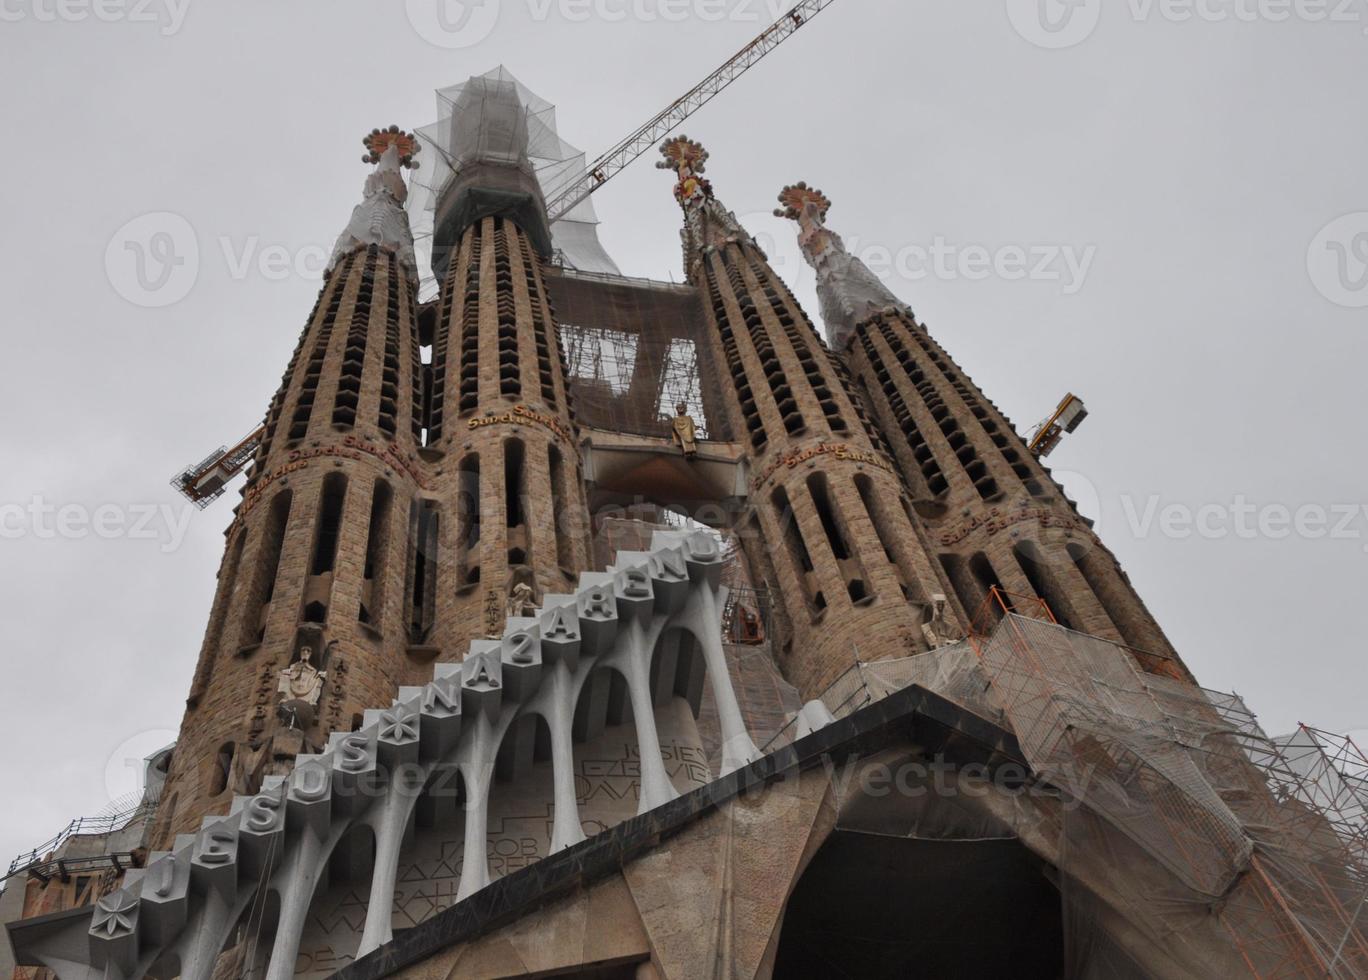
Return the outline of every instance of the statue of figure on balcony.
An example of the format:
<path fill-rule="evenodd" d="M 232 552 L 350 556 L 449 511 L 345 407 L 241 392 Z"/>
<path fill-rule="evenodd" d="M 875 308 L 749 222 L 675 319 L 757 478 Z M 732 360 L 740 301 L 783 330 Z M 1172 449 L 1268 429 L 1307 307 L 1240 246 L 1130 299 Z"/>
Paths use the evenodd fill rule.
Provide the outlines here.
<path fill-rule="evenodd" d="M 278 690 L 280 712 L 294 727 L 307 728 L 313 723 L 316 710 L 321 698 L 327 674 L 316 669 L 312 663 L 313 650 L 310 646 L 301 646 L 297 660 L 279 673 Z"/>
<path fill-rule="evenodd" d="M 697 427 L 695 421 L 687 412 L 688 407 L 686 403 L 680 402 L 676 407 L 677 416 L 672 420 L 672 432 L 675 443 L 679 446 L 686 457 L 696 456 L 698 452 Z"/>
<path fill-rule="evenodd" d="M 536 616 L 538 612 L 534 591 L 531 586 L 522 581 L 512 586 L 507 602 L 507 616 L 511 618 L 523 618 Z"/>

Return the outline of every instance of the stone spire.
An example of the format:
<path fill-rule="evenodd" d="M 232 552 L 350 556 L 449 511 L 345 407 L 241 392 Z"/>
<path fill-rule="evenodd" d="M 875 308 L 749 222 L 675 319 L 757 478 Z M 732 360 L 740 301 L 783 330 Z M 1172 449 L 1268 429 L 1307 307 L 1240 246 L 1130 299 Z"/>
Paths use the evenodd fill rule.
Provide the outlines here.
<path fill-rule="evenodd" d="M 840 236 L 825 226 L 825 219 L 832 202 L 820 191 L 800 182 L 784 188 L 778 198 L 783 207 L 775 210 L 775 215 L 797 221 L 800 227 L 799 243 L 809 263 L 816 271 L 820 311 L 828 332 L 828 340 L 835 349 L 844 351 L 858 323 L 889 309 L 907 310 L 905 306 L 861 260 L 849 254 Z"/>
<path fill-rule="evenodd" d="M 365 182 L 362 202 L 356 206 L 347 227 L 339 237 L 325 271 L 330 274 L 343 256 L 358 246 L 374 244 L 393 252 L 409 275 L 416 276 L 417 268 L 411 231 L 404 205 L 408 192 L 401 173 L 402 168 L 416 169 L 418 164 L 412 157 L 422 149 L 416 137 L 394 125 L 385 130 L 376 129 L 362 140 L 368 151 L 362 160 L 378 166 Z"/>
<path fill-rule="evenodd" d="M 656 162 L 659 169 L 675 171 L 679 179 L 673 191 L 685 214 L 685 226 L 681 234 L 684 248 L 685 272 L 691 276 L 698 259 L 708 250 L 731 242 L 748 241 L 751 237 L 739 223 L 734 215 L 715 199 L 711 183 L 703 175 L 709 154 L 702 145 L 681 134 L 664 142 L 659 148 L 664 160 Z"/>

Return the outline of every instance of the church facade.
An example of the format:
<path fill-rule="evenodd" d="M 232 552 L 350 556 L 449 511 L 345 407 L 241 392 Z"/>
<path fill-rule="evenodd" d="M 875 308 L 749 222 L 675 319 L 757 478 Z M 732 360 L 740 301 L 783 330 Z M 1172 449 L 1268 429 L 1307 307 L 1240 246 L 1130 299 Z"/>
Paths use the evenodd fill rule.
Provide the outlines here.
<path fill-rule="evenodd" d="M 710 183 L 706 148 L 682 135 L 659 147 L 681 214 L 685 285 L 640 281 L 574 258 L 567 227 L 547 214 L 537 105 L 502 72 L 449 89 L 443 125 L 413 134 L 392 126 L 366 137 L 370 174 L 272 401 L 227 542 L 177 744 L 158 764 L 158 791 L 135 823 L 90 845 L 107 858 L 77 890 L 64 872 L 13 876 L 3 904 L 17 977 L 421 977 L 734 978 L 968 976 L 1368 976 L 1368 947 L 1352 913 L 1362 854 L 1331 815 L 1276 797 L 1232 719 L 1240 710 L 1200 689 L 1114 558 L 1010 421 L 827 223 L 831 200 L 805 183 L 784 186 L 778 200 L 817 276 L 823 333 Z M 416 174 L 423 175 L 431 237 L 414 248 Z"/>

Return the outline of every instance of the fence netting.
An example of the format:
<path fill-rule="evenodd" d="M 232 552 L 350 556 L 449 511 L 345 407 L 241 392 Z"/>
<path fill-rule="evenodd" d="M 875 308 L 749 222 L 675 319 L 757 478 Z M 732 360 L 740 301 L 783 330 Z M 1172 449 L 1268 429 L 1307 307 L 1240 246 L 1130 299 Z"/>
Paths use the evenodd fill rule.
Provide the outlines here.
<path fill-rule="evenodd" d="M 696 423 L 699 438 L 730 442 L 734 434 L 720 397 L 719 375 L 696 291 L 691 287 L 549 268 L 546 281 L 554 304 L 578 421 L 593 428 L 669 439 L 670 421 L 681 403 Z"/>
<path fill-rule="evenodd" d="M 996 625 L 963 642 L 905 659 L 855 664 L 821 698 L 837 719 L 915 683 L 1015 733 L 1033 776 L 1052 792 L 988 798 L 972 808 L 929 798 L 908 806 L 901 823 L 883 816 L 880 832 L 927 839 L 968 840 L 1011 835 L 1051 861 L 1057 874 L 1064 911 L 1067 977 L 1189 976 L 1365 978 L 1368 966 L 1368 760 L 1351 738 L 1303 726 L 1290 736 L 1271 739 L 1241 698 L 1144 671 L 1125 647 L 1041 620 L 1009 612 Z M 775 746 L 793 738 L 792 724 L 772 740 Z"/>
<path fill-rule="evenodd" d="M 1142 671 L 1122 647 L 1033 618 L 1008 613 L 989 636 L 973 638 L 994 698 L 1035 772 L 1064 790 L 1079 805 L 1063 808 L 1058 858 L 1071 905 L 1085 905 L 1103 889 L 1110 909 L 1123 911 L 1124 927 L 1159 945 L 1180 970 L 1206 975 L 1368 977 L 1368 923 L 1361 915 L 1368 892 L 1362 772 L 1366 761 L 1351 740 L 1304 728 L 1288 739 L 1270 739 L 1241 699 Z"/>

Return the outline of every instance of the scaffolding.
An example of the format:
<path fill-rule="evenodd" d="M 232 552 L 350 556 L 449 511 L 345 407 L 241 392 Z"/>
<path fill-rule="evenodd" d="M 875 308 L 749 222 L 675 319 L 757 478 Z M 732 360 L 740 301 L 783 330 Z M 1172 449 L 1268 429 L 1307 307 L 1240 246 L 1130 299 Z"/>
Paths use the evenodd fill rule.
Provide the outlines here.
<path fill-rule="evenodd" d="M 577 419 L 583 426 L 662 439 L 671 438 L 671 422 L 680 404 L 694 420 L 700 440 L 730 441 L 732 432 L 718 395 L 721 389 L 711 381 L 718 378 L 695 290 L 691 287 L 557 269 L 548 273 L 548 287 L 554 299 Z"/>
<path fill-rule="evenodd" d="M 1209 976 L 1368 978 L 1368 759 L 1352 738 L 1301 725 L 1292 735 L 1270 739 L 1239 695 L 1202 689 L 1122 645 L 1059 627 L 1044 601 L 992 589 L 967 640 L 908 658 L 868 663 L 858 659 L 820 697 L 834 717 L 841 718 L 915 683 L 1013 731 L 1037 779 L 1059 792 L 1055 811 L 1022 806 L 1016 811 L 1017 831 L 1052 850 L 1067 912 L 1068 976 L 1088 977 L 1153 975 L 1135 964 L 1146 958 L 1166 960 L 1174 974 Z M 772 737 L 765 751 L 792 740 L 797 729 L 792 721 Z"/>
<path fill-rule="evenodd" d="M 1180 679 L 1146 672 L 1125 647 L 1059 627 L 1043 603 L 994 590 L 988 600 L 998 608 L 978 618 L 970 640 L 1000 706 L 1033 770 L 1079 802 L 1061 822 L 1060 869 L 1069 878 L 1104 880 L 1106 866 L 1142 854 L 1160 871 L 1127 875 L 1122 893 L 1109 898 L 1170 954 L 1209 976 L 1239 968 L 1251 977 L 1368 977 L 1368 858 L 1364 784 L 1368 761 L 1352 740 L 1304 727 L 1288 739 L 1270 739 L 1238 696 L 1206 691 Z M 1228 947 L 1196 938 L 1215 920 L 1229 940 Z"/>

